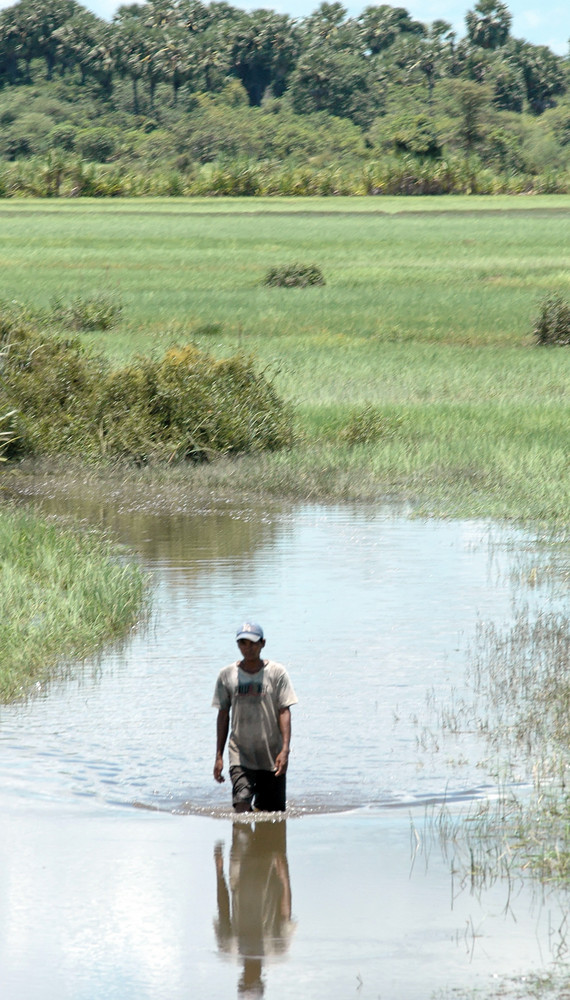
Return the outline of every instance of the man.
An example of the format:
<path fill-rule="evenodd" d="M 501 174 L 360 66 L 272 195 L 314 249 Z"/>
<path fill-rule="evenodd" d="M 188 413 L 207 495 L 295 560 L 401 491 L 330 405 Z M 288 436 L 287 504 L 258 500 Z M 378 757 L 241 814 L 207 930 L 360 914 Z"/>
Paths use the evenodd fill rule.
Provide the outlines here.
<path fill-rule="evenodd" d="M 229 732 L 229 767 L 233 790 L 233 807 L 238 812 L 251 812 L 253 808 L 265 811 L 284 811 L 286 807 L 286 776 L 290 748 L 291 726 L 290 706 L 298 702 L 286 670 L 282 665 L 260 657 L 266 641 L 261 626 L 253 622 L 245 622 L 238 631 L 236 638 L 241 658 L 219 672 L 212 705 L 218 709 L 216 758 L 213 772 L 216 782 L 223 782 L 223 755 Z"/>

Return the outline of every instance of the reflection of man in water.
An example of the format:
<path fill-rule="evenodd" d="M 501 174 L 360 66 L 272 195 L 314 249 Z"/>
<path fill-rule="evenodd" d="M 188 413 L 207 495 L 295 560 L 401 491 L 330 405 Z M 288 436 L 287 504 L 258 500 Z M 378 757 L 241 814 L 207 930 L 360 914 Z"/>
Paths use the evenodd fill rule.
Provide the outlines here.
<path fill-rule="evenodd" d="M 237 953 L 243 961 L 242 975 L 238 983 L 238 994 L 251 999 L 262 996 L 264 989 L 262 974 L 264 959 L 285 955 L 294 926 L 291 917 L 291 894 L 286 851 L 286 822 L 259 821 L 255 824 L 234 822 L 229 869 L 229 891 L 223 868 L 222 844 L 216 844 L 214 855 L 216 868 L 218 916 L 214 924 L 220 952 Z"/>
<path fill-rule="evenodd" d="M 241 658 L 222 670 L 218 676 L 212 705 L 218 709 L 216 733 L 216 756 L 213 774 L 216 781 L 223 782 L 223 754 L 229 732 L 229 763 L 233 792 L 233 807 L 238 812 L 250 812 L 254 808 L 265 811 L 283 811 L 286 807 L 286 780 L 291 734 L 290 706 L 298 701 L 285 668 L 279 664 L 260 657 L 265 644 L 263 629 L 256 623 L 249 622 L 242 625 L 236 636 Z"/>

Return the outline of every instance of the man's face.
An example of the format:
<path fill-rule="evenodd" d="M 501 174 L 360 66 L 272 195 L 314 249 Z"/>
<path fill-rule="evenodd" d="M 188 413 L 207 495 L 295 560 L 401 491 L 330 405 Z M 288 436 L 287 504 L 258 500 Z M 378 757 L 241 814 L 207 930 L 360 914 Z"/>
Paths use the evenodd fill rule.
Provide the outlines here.
<path fill-rule="evenodd" d="M 252 663 L 257 663 L 260 657 L 261 652 L 265 644 L 265 640 L 261 639 L 257 641 L 242 638 L 236 641 L 245 664 Z"/>

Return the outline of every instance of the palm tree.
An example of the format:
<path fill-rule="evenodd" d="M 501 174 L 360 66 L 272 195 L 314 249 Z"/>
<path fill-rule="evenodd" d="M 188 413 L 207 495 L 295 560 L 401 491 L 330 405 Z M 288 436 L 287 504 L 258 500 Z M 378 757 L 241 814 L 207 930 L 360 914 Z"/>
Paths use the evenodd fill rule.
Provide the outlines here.
<path fill-rule="evenodd" d="M 466 15 L 466 22 L 468 37 L 473 46 L 493 50 L 502 47 L 508 40 L 512 17 L 507 7 L 501 0 L 479 0 L 473 10 L 468 11 Z"/>

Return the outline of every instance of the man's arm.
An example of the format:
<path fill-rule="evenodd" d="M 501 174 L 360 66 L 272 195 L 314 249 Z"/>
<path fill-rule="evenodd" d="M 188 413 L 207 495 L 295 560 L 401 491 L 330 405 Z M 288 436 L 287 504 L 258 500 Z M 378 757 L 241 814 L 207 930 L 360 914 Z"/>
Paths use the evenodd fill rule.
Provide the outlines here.
<path fill-rule="evenodd" d="M 284 775 L 287 770 L 290 747 L 291 733 L 291 715 L 289 707 L 287 707 L 279 710 L 278 722 L 282 740 L 282 748 L 275 761 L 276 765 L 275 776 Z"/>
<path fill-rule="evenodd" d="M 223 709 L 219 709 L 217 717 L 216 730 L 217 737 L 216 746 L 216 756 L 213 774 L 216 781 L 222 783 L 226 780 L 222 774 L 223 766 L 223 754 L 227 739 L 229 730 L 229 710 Z"/>

